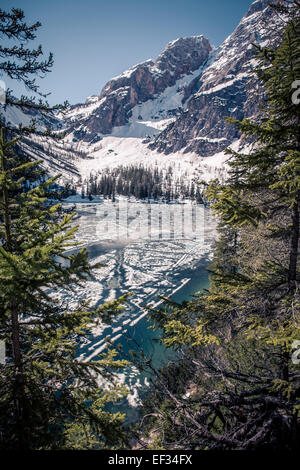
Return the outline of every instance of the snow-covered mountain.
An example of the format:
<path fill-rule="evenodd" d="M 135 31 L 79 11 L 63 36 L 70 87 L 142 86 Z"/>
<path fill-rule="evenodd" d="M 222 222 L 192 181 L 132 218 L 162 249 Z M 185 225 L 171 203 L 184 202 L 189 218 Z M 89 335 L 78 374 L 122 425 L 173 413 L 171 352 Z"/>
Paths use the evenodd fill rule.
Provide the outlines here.
<path fill-rule="evenodd" d="M 278 31 L 283 24 L 282 20 L 269 5 L 272 0 L 256 0 L 235 30 L 218 49 L 211 46 L 208 40 L 202 36 L 183 38 L 170 42 L 156 60 L 148 60 L 129 69 L 121 75 L 110 80 L 99 94 L 87 98 L 85 103 L 72 106 L 66 113 L 55 116 L 59 121 L 58 127 L 65 128 L 66 136 L 62 141 L 55 141 L 47 137 L 35 137 L 23 145 L 26 151 L 36 158 L 43 158 L 50 172 L 61 171 L 65 179 L 87 178 L 91 175 L 122 165 L 141 164 L 147 167 L 167 168 L 171 165 L 175 173 L 196 179 L 220 176 L 225 160 L 224 150 L 229 146 L 239 148 L 242 144 L 236 128 L 226 123 L 225 115 L 239 119 L 258 116 L 258 96 L 262 91 L 255 75 L 256 60 L 253 53 L 253 43 L 265 46 L 278 39 Z"/>
<path fill-rule="evenodd" d="M 254 44 L 263 46 L 278 41 L 278 32 L 283 25 L 282 20 L 269 5 L 270 0 L 259 0 L 254 2 L 235 30 L 214 53 L 214 59 L 198 79 L 197 89 L 189 101 L 185 112 L 173 123 L 168 126 L 155 140 L 151 147 L 167 154 L 182 150 L 195 153 L 202 156 L 211 156 L 222 151 L 233 143 L 239 136 L 235 126 L 228 125 L 225 119 L 226 115 L 239 120 L 244 118 L 255 117 L 258 113 L 258 106 L 260 90 L 254 70 L 257 66 L 257 61 L 254 56 Z"/>
<path fill-rule="evenodd" d="M 114 128 L 124 126 L 133 121 L 133 119 L 143 121 L 147 119 L 160 120 L 179 115 L 182 105 L 182 100 L 177 97 L 178 91 L 183 95 L 179 98 L 187 98 L 184 92 L 189 93 L 187 86 L 193 78 L 193 73 L 199 76 L 200 70 L 207 62 L 210 53 L 212 49 L 208 40 L 201 36 L 178 39 L 169 43 L 164 50 L 156 60 L 148 60 L 129 69 L 121 75 L 110 80 L 104 87 L 99 96 L 93 96 L 87 99 L 85 104 L 73 106 L 64 117 L 67 126 L 74 131 L 74 139 L 83 140 L 88 142 L 112 133 Z"/>

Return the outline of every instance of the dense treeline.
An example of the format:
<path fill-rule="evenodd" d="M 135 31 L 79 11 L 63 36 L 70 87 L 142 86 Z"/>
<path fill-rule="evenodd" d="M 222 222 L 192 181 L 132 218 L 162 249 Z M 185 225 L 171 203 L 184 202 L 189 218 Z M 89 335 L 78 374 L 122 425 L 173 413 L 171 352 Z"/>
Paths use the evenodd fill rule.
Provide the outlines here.
<path fill-rule="evenodd" d="M 114 200 L 117 194 L 128 197 L 132 196 L 142 200 L 159 199 L 167 202 L 174 201 L 181 199 L 190 199 L 203 204 L 203 191 L 200 185 L 189 181 L 188 177 L 175 178 L 172 167 L 169 167 L 166 171 L 148 168 L 146 168 L 141 165 L 136 166 L 131 165 L 129 166 L 120 166 L 112 170 L 108 169 L 101 173 L 95 175 L 91 175 L 89 179 L 82 187 L 82 197 L 96 195 L 100 195 Z"/>
<path fill-rule="evenodd" d="M 300 384 L 299 357 L 300 321 L 299 218 L 300 184 L 300 106 L 295 97 L 295 79 L 300 77 L 300 3 L 289 3 L 293 11 L 277 49 L 259 50 L 258 54 L 261 64 L 258 75 L 267 92 L 267 100 L 263 104 L 263 115 L 259 123 L 251 120 L 232 121 L 253 143 L 252 150 L 247 155 L 229 151 L 230 176 L 225 185 L 215 180 L 208 188 L 207 197 L 211 200 L 220 220 L 219 235 L 211 268 L 211 282 L 209 291 L 195 297 L 193 301 L 179 305 L 169 302 L 162 309 L 152 312 L 153 321 L 164 331 L 162 339 L 167 346 L 176 348 L 182 357 L 180 363 L 171 365 L 161 372 L 153 371 L 156 376 L 153 393 L 145 404 L 145 416 L 138 439 L 143 447 L 171 449 L 250 449 L 297 450 L 300 438 Z M 277 8 L 280 13 L 289 13 L 282 2 Z"/>

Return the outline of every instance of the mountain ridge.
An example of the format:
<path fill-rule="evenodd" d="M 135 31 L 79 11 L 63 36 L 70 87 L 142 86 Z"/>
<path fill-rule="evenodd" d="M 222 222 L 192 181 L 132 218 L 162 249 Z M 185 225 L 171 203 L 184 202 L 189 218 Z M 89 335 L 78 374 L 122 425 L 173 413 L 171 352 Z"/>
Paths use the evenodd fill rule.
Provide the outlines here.
<path fill-rule="evenodd" d="M 107 135 L 111 133 L 114 127 L 119 127 L 127 124 L 132 114 L 132 109 L 137 105 L 152 99 L 164 92 L 166 88 L 174 86 L 180 78 L 193 72 L 205 63 L 212 49 L 207 39 L 202 36 L 193 36 L 195 37 L 180 38 L 170 42 L 156 60 L 150 59 L 132 67 L 120 75 L 109 80 L 102 90 L 98 98 L 93 99 L 92 106 L 90 101 L 85 105 L 74 105 L 64 117 L 66 124 L 72 130 L 76 129 L 76 125 L 84 128 L 84 132 L 77 133 L 84 141 L 97 134 Z"/>
<path fill-rule="evenodd" d="M 59 142 L 49 138 L 32 138 L 30 146 L 27 140 L 26 150 L 32 157 L 40 159 L 44 157 L 46 168 L 52 173 L 60 167 L 64 180 L 77 178 L 81 183 L 91 175 L 122 165 L 141 164 L 147 167 L 174 165 L 179 173 L 190 179 L 209 179 L 215 177 L 226 165 L 225 148 L 232 147 L 237 150 L 244 145 L 236 128 L 225 121 L 226 115 L 238 119 L 260 117 L 256 99 L 263 92 L 255 76 L 257 61 L 253 55 L 254 43 L 264 46 L 277 41 L 281 22 L 269 5 L 271 0 L 255 0 L 233 32 L 218 48 L 214 48 L 203 35 L 175 39 L 169 42 L 157 59 L 149 59 L 132 67 L 120 75 L 109 80 L 99 94 L 88 97 L 84 103 L 71 106 L 67 113 L 56 115 L 57 129 L 63 129 L 67 135 Z"/>
<path fill-rule="evenodd" d="M 173 153 L 182 149 L 186 152 L 193 152 L 202 156 L 211 156 L 223 150 L 232 144 L 234 140 L 239 138 L 239 134 L 235 127 L 227 124 L 224 117 L 229 116 L 239 120 L 257 116 L 259 112 L 257 105 L 257 96 L 262 92 L 259 88 L 255 73 L 257 62 L 253 53 L 255 49 L 252 43 L 266 45 L 277 39 L 278 31 L 274 32 L 273 27 L 276 22 L 276 16 L 268 0 L 258 0 L 252 4 L 234 31 L 221 45 L 217 50 L 214 62 L 204 71 L 199 84 L 199 88 L 190 101 L 186 113 L 179 118 L 176 123 L 169 125 L 150 147 L 166 154 Z"/>

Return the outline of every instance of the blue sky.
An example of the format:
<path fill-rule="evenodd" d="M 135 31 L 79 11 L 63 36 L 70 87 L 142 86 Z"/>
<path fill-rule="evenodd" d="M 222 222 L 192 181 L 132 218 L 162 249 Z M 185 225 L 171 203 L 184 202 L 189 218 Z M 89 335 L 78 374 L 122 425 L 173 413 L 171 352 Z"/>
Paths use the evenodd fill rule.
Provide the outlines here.
<path fill-rule="evenodd" d="M 17 0 L 13 1 L 1 0 L 1 9 L 7 10 L 13 7 L 23 8 L 28 22 L 39 21 L 43 24 L 38 33 L 38 43 L 41 43 L 45 52 L 53 51 L 55 63 L 52 72 L 40 82 L 42 91 L 52 93 L 48 99 L 51 104 L 62 102 L 66 99 L 72 104 L 84 101 L 86 97 L 92 94 L 99 94 L 102 88 L 108 80 L 134 65 L 149 58 L 156 58 L 168 42 L 179 37 L 203 34 L 215 45 L 219 44 L 231 33 L 251 4 L 253 0 L 148 0 L 79 0 Z M 14 87 L 14 92 L 20 92 L 19 87 Z"/>

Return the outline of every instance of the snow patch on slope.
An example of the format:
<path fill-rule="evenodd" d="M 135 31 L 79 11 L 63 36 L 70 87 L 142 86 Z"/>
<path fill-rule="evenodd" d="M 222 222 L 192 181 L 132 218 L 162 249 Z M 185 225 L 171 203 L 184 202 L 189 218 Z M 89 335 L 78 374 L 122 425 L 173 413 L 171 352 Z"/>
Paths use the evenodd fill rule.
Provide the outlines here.
<path fill-rule="evenodd" d="M 103 138 L 100 143 L 94 146 L 93 150 L 89 149 L 89 159 L 81 159 L 75 164 L 83 179 L 88 178 L 91 174 L 95 174 L 99 171 L 111 170 L 120 166 L 142 165 L 147 168 L 156 168 L 164 170 L 172 166 L 174 178 L 183 176 L 189 180 L 199 181 L 204 180 L 208 181 L 217 177 L 224 177 L 226 169 L 226 161 L 228 157 L 224 152 L 219 153 L 211 157 L 200 157 L 195 153 L 185 153 L 181 151 L 167 156 L 155 151 L 150 150 L 139 138 L 121 138 L 113 136 Z M 239 141 L 234 143 L 233 147 L 237 148 L 239 145 Z"/>

